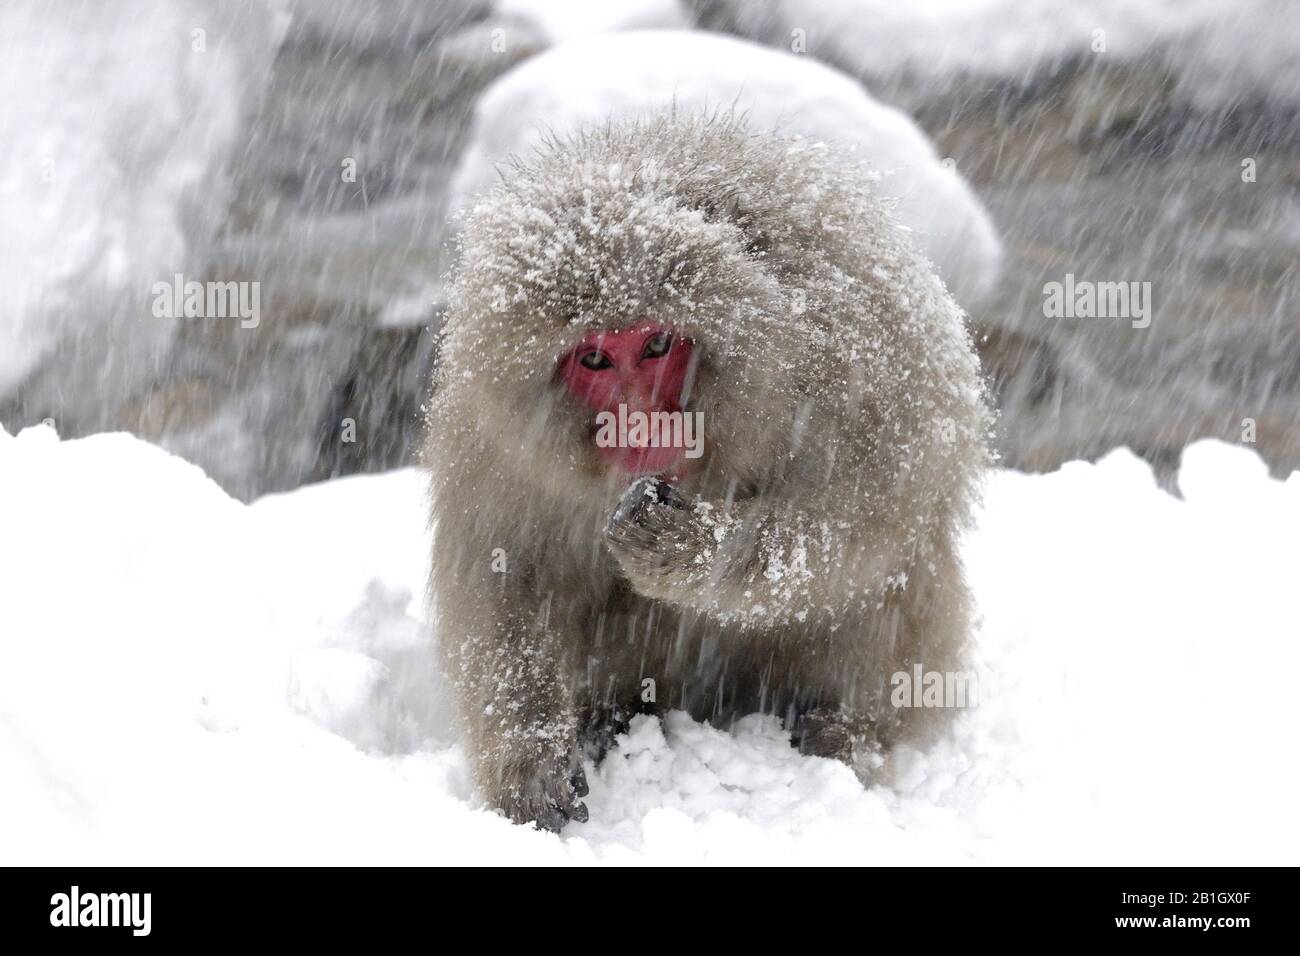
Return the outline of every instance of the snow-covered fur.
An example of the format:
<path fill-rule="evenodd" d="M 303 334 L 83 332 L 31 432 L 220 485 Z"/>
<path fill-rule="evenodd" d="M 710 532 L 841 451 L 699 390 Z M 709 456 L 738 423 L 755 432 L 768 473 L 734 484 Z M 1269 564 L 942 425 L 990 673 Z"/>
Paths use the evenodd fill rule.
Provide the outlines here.
<path fill-rule="evenodd" d="M 439 645 L 485 798 L 515 819 L 554 827 L 583 814 L 580 743 L 649 703 L 717 721 L 759 710 L 780 714 L 805 750 L 844 758 L 866 779 L 892 742 L 924 738 L 942 711 L 891 707 L 889 678 L 898 671 L 963 671 L 971 609 L 956 550 L 986 458 L 989 411 L 962 314 L 873 193 L 869 176 L 813 142 L 748 133 L 741 120 L 671 113 L 648 120 L 608 124 L 544 146 L 503 171 L 502 182 L 473 209 L 466 225 L 431 406 L 428 462 L 433 474 L 433 582 Z M 591 418 L 556 381 L 556 359 L 587 333 L 648 319 L 670 323 L 693 341 L 700 363 L 687 408 L 704 413 L 704 457 L 670 502 L 624 498 L 628 482 L 606 472 L 590 439 Z"/>

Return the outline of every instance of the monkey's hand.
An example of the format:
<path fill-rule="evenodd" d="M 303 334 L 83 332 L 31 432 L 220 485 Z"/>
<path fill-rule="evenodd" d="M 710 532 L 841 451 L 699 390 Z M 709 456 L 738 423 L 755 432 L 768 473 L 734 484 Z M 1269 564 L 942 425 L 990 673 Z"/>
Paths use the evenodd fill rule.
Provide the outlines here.
<path fill-rule="evenodd" d="M 648 597 L 672 600 L 682 585 L 702 581 L 708 576 L 713 547 L 713 536 L 697 509 L 667 482 L 655 477 L 642 477 L 630 486 L 615 509 L 605 529 L 605 541 L 636 591 Z"/>
<path fill-rule="evenodd" d="M 606 543 L 632 587 L 639 595 L 676 604 L 726 620 L 749 621 L 763 625 L 781 621 L 835 620 L 851 602 L 864 600 L 860 582 L 879 581 L 896 563 L 888 549 L 881 552 L 846 540 L 845 534 L 818 509 L 776 508 L 759 501 L 725 510 L 705 500 L 689 501 L 663 479 L 639 478 L 623 495 L 605 530 Z"/>

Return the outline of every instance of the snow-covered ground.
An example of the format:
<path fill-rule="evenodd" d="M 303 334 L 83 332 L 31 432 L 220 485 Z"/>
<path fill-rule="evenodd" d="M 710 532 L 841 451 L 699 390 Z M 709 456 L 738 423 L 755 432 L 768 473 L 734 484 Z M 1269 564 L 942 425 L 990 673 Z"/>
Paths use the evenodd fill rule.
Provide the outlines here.
<path fill-rule="evenodd" d="M 662 721 L 642 718 L 591 778 L 590 821 L 555 836 L 512 825 L 476 805 L 432 664 L 422 593 L 426 570 L 424 481 L 415 470 L 341 480 L 241 505 L 193 466 L 124 433 L 60 442 L 50 428 L 0 435 L 0 863 L 693 862 L 934 862 L 1283 863 L 1297 859 L 1294 680 L 1299 662 L 1300 476 L 1272 482 L 1252 451 L 1208 442 L 1187 449 L 1180 478 L 1184 502 L 1158 491 L 1148 467 L 1124 450 L 1044 476 L 997 472 L 966 554 L 982 610 L 980 703 L 935 750 L 906 755 L 898 784 L 865 792 L 842 765 L 794 753 L 775 721 L 753 716 L 728 733 L 671 713 Z"/>

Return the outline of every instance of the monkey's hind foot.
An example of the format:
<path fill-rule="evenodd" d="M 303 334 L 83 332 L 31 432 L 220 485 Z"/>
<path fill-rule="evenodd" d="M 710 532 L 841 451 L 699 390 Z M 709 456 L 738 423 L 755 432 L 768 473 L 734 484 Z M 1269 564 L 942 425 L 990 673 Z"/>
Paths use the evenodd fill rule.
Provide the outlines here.
<path fill-rule="evenodd" d="M 865 785 L 870 785 L 873 775 L 884 765 L 884 748 L 876 733 L 873 721 L 868 717 L 831 709 L 816 709 L 798 716 L 792 728 L 791 744 L 803 754 L 834 759 L 848 765 Z"/>
<path fill-rule="evenodd" d="M 628 731 L 633 711 L 620 705 L 595 705 L 587 713 L 585 719 L 581 722 L 578 737 L 579 751 L 584 758 L 598 764 L 613 747 L 617 736 Z"/>

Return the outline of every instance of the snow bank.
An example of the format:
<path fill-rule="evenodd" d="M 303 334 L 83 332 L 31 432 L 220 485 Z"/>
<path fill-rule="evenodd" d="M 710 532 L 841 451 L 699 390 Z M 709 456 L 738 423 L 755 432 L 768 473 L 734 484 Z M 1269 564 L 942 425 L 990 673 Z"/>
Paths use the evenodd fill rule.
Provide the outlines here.
<path fill-rule="evenodd" d="M 897 783 L 865 792 L 843 765 L 795 753 L 774 720 L 752 716 L 727 733 L 678 715 L 638 720 L 606 762 L 589 770 L 591 821 L 557 837 L 512 825 L 474 805 L 464 757 L 452 738 L 431 656 L 422 598 L 426 561 L 424 481 L 415 470 L 342 480 L 240 505 L 193 466 L 122 433 L 64 442 L 45 427 L 0 439 L 0 863 L 835 862 L 1288 863 L 1297 857 L 1292 679 L 1298 661 L 1300 475 L 1275 483 L 1252 452 L 1208 441 L 1187 449 L 1180 476 L 1185 502 L 1159 492 L 1148 467 L 1124 450 L 1044 476 L 996 473 L 966 555 L 982 609 L 980 702 L 933 751 L 904 754 Z"/>
<path fill-rule="evenodd" d="M 741 0 L 721 0 L 741 34 L 761 37 L 788 48 L 798 30 L 809 54 L 837 64 L 875 85 L 902 76 L 923 84 L 943 86 L 973 79 L 1029 80 L 1068 59 L 1096 56 L 1161 64 L 1169 69 L 1183 95 L 1201 107 L 1222 106 L 1246 97 L 1262 96 L 1284 105 L 1300 106 L 1300 8 L 1291 0 L 977 0 L 914 0 L 901 4 L 891 0 L 774 0 L 760 5 Z"/>
<path fill-rule="evenodd" d="M 115 347 L 156 344 L 169 338 L 173 328 L 150 318 L 151 284 L 203 266 L 186 258 L 192 236 L 213 233 L 224 207 L 221 165 L 237 144 L 242 111 L 251 93 L 263 83 L 285 22 L 262 0 L 222 4 L 209 0 L 104 0 L 97 2 L 0 4 L 0 133 L 11 159 L 0 165 L 0 395 L 9 391 L 53 348 L 70 335 L 112 336 Z M 95 361 L 103 362 L 103 348 L 95 348 Z"/>
<path fill-rule="evenodd" d="M 496 163 L 513 154 L 525 155 L 547 130 L 560 133 L 613 116 L 641 115 L 676 103 L 682 109 L 731 108 L 748 113 L 753 129 L 772 129 L 844 145 L 882 175 L 880 192 L 897 200 L 897 218 L 915 233 L 918 241 L 963 306 L 974 307 L 997 281 L 1001 246 L 989 217 L 957 171 L 943 164 L 923 132 L 905 114 L 876 102 L 855 81 L 809 58 L 795 57 L 721 35 L 665 31 L 641 31 L 570 41 L 524 62 L 495 81 L 477 102 L 472 135 L 460 162 L 452 190 L 452 208 L 463 207 L 497 180 Z"/>

